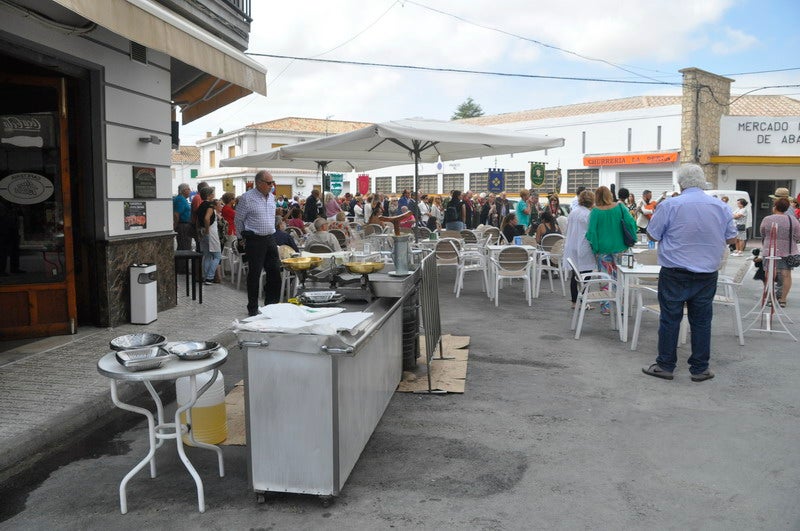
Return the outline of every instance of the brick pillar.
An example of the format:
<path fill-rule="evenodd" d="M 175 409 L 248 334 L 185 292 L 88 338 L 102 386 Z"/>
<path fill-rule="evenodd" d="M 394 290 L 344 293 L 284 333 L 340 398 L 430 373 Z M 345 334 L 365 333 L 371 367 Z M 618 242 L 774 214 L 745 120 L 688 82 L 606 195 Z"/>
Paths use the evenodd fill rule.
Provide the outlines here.
<path fill-rule="evenodd" d="M 681 141 L 681 163 L 697 163 L 702 167 L 706 175 L 706 180 L 712 184 L 712 188 L 718 188 L 718 165 L 710 163 L 711 156 L 719 155 L 720 117 L 729 114 L 730 86 L 734 80 L 695 68 L 688 68 L 680 70 L 683 75 Z"/>

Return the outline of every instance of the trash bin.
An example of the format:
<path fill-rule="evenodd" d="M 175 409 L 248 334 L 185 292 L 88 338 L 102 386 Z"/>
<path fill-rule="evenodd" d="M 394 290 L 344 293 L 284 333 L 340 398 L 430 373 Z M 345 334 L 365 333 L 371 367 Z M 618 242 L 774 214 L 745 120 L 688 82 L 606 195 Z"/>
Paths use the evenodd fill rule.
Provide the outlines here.
<path fill-rule="evenodd" d="M 147 324 L 151 323 L 157 319 L 157 269 L 155 264 L 134 264 L 130 266 L 130 283 L 131 323 L 136 324 Z"/>

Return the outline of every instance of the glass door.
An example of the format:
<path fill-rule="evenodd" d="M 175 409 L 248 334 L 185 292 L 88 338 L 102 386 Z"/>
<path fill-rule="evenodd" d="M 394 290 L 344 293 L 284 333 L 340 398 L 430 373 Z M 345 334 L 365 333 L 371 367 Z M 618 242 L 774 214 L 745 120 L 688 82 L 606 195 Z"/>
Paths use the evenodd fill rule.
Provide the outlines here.
<path fill-rule="evenodd" d="M 8 75 L 0 78 L 0 307 L 9 309 L 0 313 L 0 337 L 30 337 L 75 331 L 76 317 L 69 188 L 69 171 L 66 129 L 66 111 L 63 79 Z"/>

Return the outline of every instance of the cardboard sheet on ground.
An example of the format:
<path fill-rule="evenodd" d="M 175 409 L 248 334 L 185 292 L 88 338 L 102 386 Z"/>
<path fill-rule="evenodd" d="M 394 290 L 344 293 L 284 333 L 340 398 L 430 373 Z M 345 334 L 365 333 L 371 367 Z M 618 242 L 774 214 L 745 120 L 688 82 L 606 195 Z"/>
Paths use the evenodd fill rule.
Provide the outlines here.
<path fill-rule="evenodd" d="M 225 399 L 227 420 L 228 436 L 226 440 L 219 444 L 226 445 L 235 445 L 242 446 L 246 445 L 246 432 L 245 403 L 244 382 L 240 380 L 228 394 Z"/>
<path fill-rule="evenodd" d="M 470 338 L 466 336 L 460 336 L 442 335 L 442 345 L 445 359 L 440 359 L 440 354 L 437 348 L 431 363 L 431 389 L 451 393 L 464 393 L 467 373 L 468 349 Z M 420 347 L 421 355 L 418 361 L 416 371 L 404 371 L 402 380 L 397 388 L 397 392 L 428 392 L 428 386 L 427 367 L 425 361 L 425 349 L 424 338 L 420 336 Z"/>

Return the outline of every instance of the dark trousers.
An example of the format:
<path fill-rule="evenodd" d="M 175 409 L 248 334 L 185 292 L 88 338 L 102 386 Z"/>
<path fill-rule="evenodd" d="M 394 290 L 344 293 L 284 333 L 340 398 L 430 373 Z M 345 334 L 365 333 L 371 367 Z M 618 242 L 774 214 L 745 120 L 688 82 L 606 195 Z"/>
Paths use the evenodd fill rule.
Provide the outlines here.
<path fill-rule="evenodd" d="M 574 305 L 577 301 L 578 293 L 578 285 L 577 276 L 574 270 L 573 270 L 570 277 L 570 286 L 571 300 Z M 592 272 L 592 270 L 586 270 L 584 271 L 580 271 L 581 274 Z"/>
<path fill-rule="evenodd" d="M 263 236 L 252 235 L 245 238 L 245 244 L 247 260 L 249 266 L 247 278 L 247 287 L 248 301 L 247 308 L 249 313 L 255 313 L 258 308 L 259 281 L 262 270 L 266 272 L 266 279 L 264 287 L 264 304 L 273 304 L 279 302 L 281 281 L 279 256 L 277 246 L 273 235 Z"/>
<path fill-rule="evenodd" d="M 679 330 L 685 303 L 691 332 L 691 356 L 688 360 L 691 374 L 699 374 L 708 369 L 710 354 L 710 337 L 713 308 L 713 301 L 717 286 L 718 272 L 708 273 L 693 273 L 686 270 L 662 267 L 659 274 L 658 295 L 660 314 L 657 364 L 663 369 L 670 372 L 674 371 L 677 361 L 677 345 L 679 337 Z"/>

